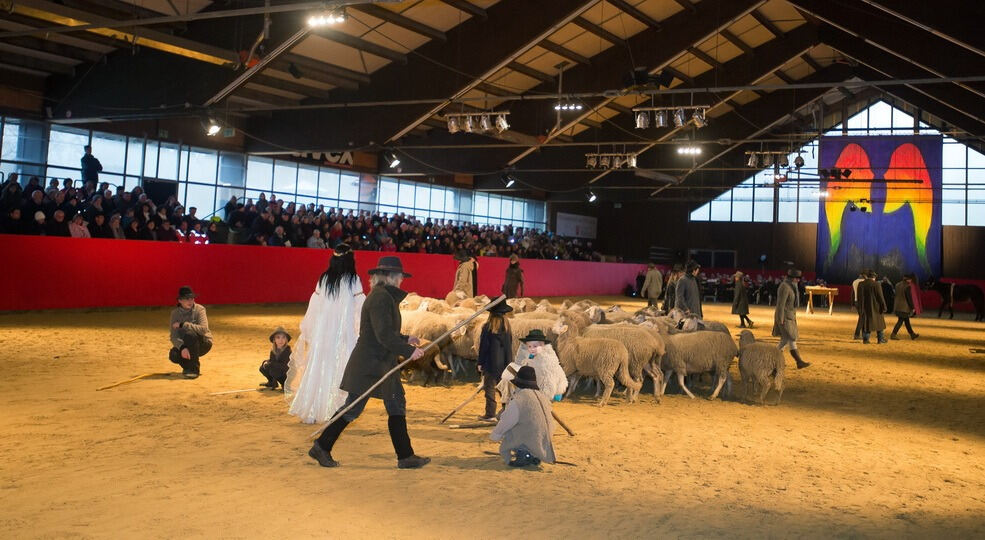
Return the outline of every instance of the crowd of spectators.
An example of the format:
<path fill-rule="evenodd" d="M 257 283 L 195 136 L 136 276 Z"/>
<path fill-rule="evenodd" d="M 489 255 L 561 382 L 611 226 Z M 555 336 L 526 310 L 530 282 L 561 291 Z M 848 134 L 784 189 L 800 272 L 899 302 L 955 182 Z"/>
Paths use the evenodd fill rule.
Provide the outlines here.
<path fill-rule="evenodd" d="M 344 241 L 356 249 L 395 252 L 450 254 L 463 250 L 472 255 L 569 260 L 601 261 L 602 257 L 589 242 L 559 237 L 547 232 L 510 226 L 481 225 L 442 219 L 420 219 L 404 213 L 387 213 L 347 210 L 284 201 L 261 194 L 256 201 L 231 198 L 217 216 L 198 217 L 196 207 L 183 208 L 173 196 L 158 206 L 138 186 L 129 191 L 106 183 L 51 180 L 45 187 L 33 176 L 23 188 L 14 172 L 0 189 L 0 233 L 185 242 L 197 244 L 222 243 L 290 247 L 331 248 Z"/>

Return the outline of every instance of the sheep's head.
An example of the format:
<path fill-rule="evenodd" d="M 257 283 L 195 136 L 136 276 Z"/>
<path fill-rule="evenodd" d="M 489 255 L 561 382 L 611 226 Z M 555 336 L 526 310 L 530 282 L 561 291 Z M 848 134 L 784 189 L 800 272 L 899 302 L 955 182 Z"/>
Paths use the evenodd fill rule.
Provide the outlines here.
<path fill-rule="evenodd" d="M 598 323 L 602 321 L 603 317 L 603 313 L 602 309 L 597 306 L 591 306 L 585 311 L 592 323 Z"/>
<path fill-rule="evenodd" d="M 610 307 L 605 311 L 610 313 L 619 312 L 623 311 L 620 305 L 614 305 Z"/>
<path fill-rule="evenodd" d="M 755 338 L 750 330 L 747 329 L 742 331 L 739 335 L 739 346 L 740 348 L 750 344 L 755 343 Z"/>

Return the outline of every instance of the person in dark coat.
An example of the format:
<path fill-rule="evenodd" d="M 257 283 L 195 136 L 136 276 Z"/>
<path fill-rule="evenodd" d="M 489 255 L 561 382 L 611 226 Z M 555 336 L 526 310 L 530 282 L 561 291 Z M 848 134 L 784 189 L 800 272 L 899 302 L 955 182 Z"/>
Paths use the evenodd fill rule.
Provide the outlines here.
<path fill-rule="evenodd" d="M 886 326 L 884 315 L 887 308 L 881 286 L 876 280 L 876 273 L 869 271 L 865 280 L 858 287 L 858 305 L 860 321 L 860 328 L 863 344 L 869 344 L 872 332 L 876 332 L 878 343 L 887 343 L 884 333 Z"/>
<path fill-rule="evenodd" d="M 748 294 L 744 279 L 744 274 L 741 272 L 736 272 L 733 277 L 734 279 L 734 288 L 733 301 L 731 313 L 740 316 L 740 328 L 745 328 L 748 321 L 748 327 L 753 329 L 754 325 L 748 316 L 749 310 Z"/>
<path fill-rule="evenodd" d="M 98 159 L 93 156 L 91 152 L 91 146 L 87 145 L 84 148 L 84 154 L 81 160 L 81 179 L 83 183 L 90 181 L 94 182 L 94 186 L 98 181 L 98 173 L 104 169 Z"/>
<path fill-rule="evenodd" d="M 667 282 L 664 294 L 664 300 L 663 311 L 667 313 L 676 306 L 676 287 L 683 270 L 680 264 L 674 264 L 673 266 Z"/>
<path fill-rule="evenodd" d="M 895 286 L 894 303 L 893 310 L 898 318 L 897 322 L 891 334 L 890 339 L 894 340 L 898 340 L 897 334 L 904 324 L 912 340 L 918 339 L 919 335 L 913 331 L 910 320 L 915 311 L 915 307 L 912 295 L 912 285 L 916 280 L 915 274 L 906 274 Z"/>
<path fill-rule="evenodd" d="M 700 290 L 696 277 L 700 270 L 700 266 L 697 262 L 692 260 L 687 263 L 684 275 L 678 281 L 675 290 L 675 307 L 681 311 L 687 316 L 691 316 L 703 319 Z"/>
<path fill-rule="evenodd" d="M 887 308 L 887 313 L 890 312 L 888 308 L 894 306 L 895 294 L 895 289 L 894 285 L 887 276 L 883 276 L 883 278 L 878 282 L 883 292 L 884 298 L 888 307 Z"/>
<path fill-rule="evenodd" d="M 489 311 L 489 318 L 482 328 L 480 338 L 478 350 L 477 369 L 482 374 L 483 388 L 485 399 L 485 414 L 479 417 L 480 421 L 495 421 L 497 409 L 496 388 L 500 381 L 504 370 L 512 361 L 512 336 L 510 326 L 504 316 L 513 310 L 505 301 L 492 307 Z"/>
<path fill-rule="evenodd" d="M 519 265 L 519 257 L 515 254 L 510 256 L 508 266 L 502 291 L 509 298 L 518 298 L 524 296 L 524 286 L 523 271 Z"/>
<path fill-rule="evenodd" d="M 200 357 L 206 355 L 211 349 L 213 345 L 213 337 L 209 326 L 205 307 L 195 302 L 196 295 L 190 287 L 184 286 L 179 289 L 176 308 L 172 311 L 170 319 L 171 328 L 170 335 L 170 340 L 173 346 L 170 350 L 169 357 L 170 361 L 181 366 L 184 378 L 195 379 L 200 375 Z"/>
<path fill-rule="evenodd" d="M 399 288 L 402 280 L 411 275 L 404 272 L 399 257 L 385 256 L 380 259 L 377 267 L 369 271 L 372 288 L 363 305 L 360 316 L 359 335 L 343 374 L 340 388 L 348 393 L 346 401 L 339 411 L 355 403 L 343 416 L 327 426 L 308 452 L 322 467 L 336 467 L 340 464 L 331 457 L 331 450 L 344 429 L 360 415 L 366 405 L 366 399 L 355 401 L 398 363 L 398 355 L 414 361 L 425 355 L 423 349 L 417 347 L 420 343 L 417 337 L 400 335 L 401 317 L 398 305 L 408 294 Z M 430 458 L 416 456 L 412 447 L 406 424 L 406 399 L 399 375 L 389 377 L 369 395 L 382 400 L 388 415 L 388 429 L 397 457 L 397 468 L 420 468 L 430 462 Z"/>
<path fill-rule="evenodd" d="M 292 338 L 283 327 L 277 327 L 269 337 L 272 347 L 268 359 L 262 362 L 259 369 L 260 373 L 266 377 L 268 380 L 260 385 L 272 389 L 276 389 L 279 383 L 283 389 L 287 376 L 291 352 L 291 348 L 288 344 Z"/>
<path fill-rule="evenodd" d="M 93 214 L 93 221 L 89 223 L 88 227 L 91 238 L 112 238 L 113 234 L 106 222 L 106 216 L 101 213 Z"/>
<path fill-rule="evenodd" d="M 787 271 L 787 277 L 777 288 L 777 303 L 775 311 L 772 335 L 781 339 L 778 346 L 781 351 L 789 346 L 791 356 L 795 359 L 798 370 L 809 367 L 810 363 L 804 361 L 801 357 L 796 343 L 799 337 L 799 332 L 796 317 L 796 310 L 799 305 L 799 296 L 797 290 L 797 286 L 802 276 L 802 271 L 792 268 Z"/>
<path fill-rule="evenodd" d="M 69 237 L 71 236 L 65 214 L 65 212 L 61 210 L 54 210 L 51 220 L 47 221 L 47 225 L 46 236 L 52 236 Z"/>

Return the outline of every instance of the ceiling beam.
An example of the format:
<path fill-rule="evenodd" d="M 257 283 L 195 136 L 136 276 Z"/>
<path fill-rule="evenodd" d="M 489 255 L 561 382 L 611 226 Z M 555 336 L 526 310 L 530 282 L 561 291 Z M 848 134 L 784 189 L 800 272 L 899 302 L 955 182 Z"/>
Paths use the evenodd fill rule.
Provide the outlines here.
<path fill-rule="evenodd" d="M 677 69 L 669 65 L 664 67 L 662 71 L 672 74 L 674 77 L 690 86 L 694 86 L 693 85 L 694 78 Z"/>
<path fill-rule="evenodd" d="M 752 54 L 753 48 L 742 40 L 742 39 L 727 29 L 723 29 L 718 33 L 724 38 L 731 43 L 741 50 L 746 54 Z"/>
<path fill-rule="evenodd" d="M 693 3 L 689 0 L 674 0 L 676 3 L 686 10 L 692 13 L 697 13 L 697 9 Z"/>
<path fill-rule="evenodd" d="M 240 97 L 257 103 L 266 104 L 299 104 L 299 100 L 293 99 L 276 94 L 268 93 L 256 88 L 241 87 L 236 89 L 232 95 Z"/>
<path fill-rule="evenodd" d="M 567 48 L 553 42 L 548 39 L 544 39 L 537 45 L 562 57 L 582 65 L 591 65 L 591 59 L 574 52 Z"/>
<path fill-rule="evenodd" d="M 572 22 L 576 25 L 610 43 L 622 47 L 626 47 L 627 45 L 626 41 L 598 25 L 589 21 L 583 17 L 577 17 Z"/>
<path fill-rule="evenodd" d="M 286 79 L 275 77 L 265 73 L 261 73 L 253 77 L 250 82 L 276 89 L 286 91 L 305 96 L 321 99 L 328 99 L 330 95 L 329 91 L 319 88 L 291 81 Z"/>
<path fill-rule="evenodd" d="M 51 55 L 3 43 L 0 43 L 0 57 L 4 63 L 12 65 L 53 74 L 73 76 L 75 72 L 74 61 Z M 61 60 L 53 61 L 51 57 Z"/>
<path fill-rule="evenodd" d="M 556 82 L 555 77 L 520 63 L 516 62 L 510 62 L 506 67 L 512 70 L 544 83 L 552 83 Z"/>
<path fill-rule="evenodd" d="M 293 63 L 304 71 L 308 69 L 318 72 L 350 80 L 360 84 L 369 84 L 371 80 L 369 75 L 338 66 L 295 53 L 285 53 L 274 65 L 280 65 L 286 62 Z"/>
<path fill-rule="evenodd" d="M 783 33 L 777 26 L 758 10 L 753 10 L 750 14 L 757 22 L 768 30 L 775 37 L 781 37 Z"/>
<path fill-rule="evenodd" d="M 803 61 L 815 71 L 819 71 L 823 69 L 823 67 L 816 60 L 811 57 L 809 53 L 803 53 L 800 57 Z"/>
<path fill-rule="evenodd" d="M 311 34 L 322 37 L 334 42 L 396 62 L 407 64 L 407 59 L 406 55 L 388 48 L 341 31 L 335 30 L 328 28 L 320 28 L 311 32 Z"/>
<path fill-rule="evenodd" d="M 721 69 L 723 65 L 720 61 L 712 57 L 708 54 L 696 47 L 689 47 L 685 50 L 691 54 L 714 69 Z"/>
<path fill-rule="evenodd" d="M 772 74 L 787 84 L 793 84 L 797 81 L 791 77 L 778 68 Z"/>
<path fill-rule="evenodd" d="M 436 29 L 393 11 L 375 4 L 356 4 L 348 6 L 349 9 L 359 11 L 376 18 L 431 39 L 443 42 L 447 40 L 445 33 Z"/>
<path fill-rule="evenodd" d="M 985 56 L 985 46 L 982 42 L 980 4 L 973 2 L 950 1 L 944 7 L 935 2 L 895 2 L 890 6 L 886 0 L 861 0 L 871 6 L 923 30 L 968 50 L 980 56 Z"/>
<path fill-rule="evenodd" d="M 662 26 L 658 21 L 645 13 L 625 0 L 607 0 L 607 2 L 626 14 L 635 19 L 639 22 L 651 28 L 659 30 Z"/>
<path fill-rule="evenodd" d="M 476 17 L 479 17 L 486 20 L 488 17 L 486 10 L 466 0 L 440 0 L 444 3 L 461 11 Z"/>
<path fill-rule="evenodd" d="M 302 66 L 284 58 L 280 58 L 270 64 L 271 68 L 281 72 L 290 73 L 292 63 L 298 71 L 302 74 L 302 79 L 308 79 L 333 86 L 350 90 L 358 90 L 359 84 L 357 81 L 326 72 L 317 67 Z"/>
<path fill-rule="evenodd" d="M 985 124 L 970 119 L 966 116 L 955 111 L 951 108 L 907 86 L 892 85 L 881 89 L 888 95 L 908 103 L 912 106 L 934 116 L 943 122 L 968 134 L 967 136 L 951 135 L 956 139 L 971 146 L 981 153 L 985 153 L 985 129 Z M 863 76 L 868 76 L 868 68 L 861 67 L 858 72 Z M 872 76 L 876 77 L 879 75 L 872 72 Z"/>
<path fill-rule="evenodd" d="M 622 114 L 632 114 L 632 109 L 623 105 L 615 101 L 611 101 L 605 105 L 605 107 L 616 111 Z"/>
<path fill-rule="evenodd" d="M 497 96 L 505 96 L 513 94 L 513 92 L 509 90 L 499 87 L 489 83 L 483 82 L 479 82 L 475 87 L 475 89 L 490 95 Z"/>

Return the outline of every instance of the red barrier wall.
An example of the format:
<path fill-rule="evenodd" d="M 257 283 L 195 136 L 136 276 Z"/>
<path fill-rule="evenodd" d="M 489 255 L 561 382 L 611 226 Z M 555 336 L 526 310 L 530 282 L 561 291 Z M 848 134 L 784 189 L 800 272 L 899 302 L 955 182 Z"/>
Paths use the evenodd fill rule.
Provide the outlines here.
<path fill-rule="evenodd" d="M 329 250 L 228 245 L 194 245 L 165 242 L 0 235 L 0 253 L 4 253 L 3 278 L 0 282 L 0 310 L 19 310 L 98 307 L 172 305 L 179 286 L 189 285 L 197 292 L 203 304 L 306 302 L 318 277 L 327 266 L 331 254 Z M 521 262 L 526 282 L 525 291 L 528 296 L 579 296 L 620 294 L 627 284 L 633 283 L 643 265 L 529 259 Z M 414 276 L 404 281 L 403 288 L 423 295 L 442 298 L 451 290 L 457 265 L 450 256 L 400 253 L 405 270 Z M 504 258 L 479 257 L 479 292 L 493 297 L 499 294 L 508 260 Z M 356 255 L 357 267 L 364 284 L 368 284 L 367 270 L 375 266 L 382 252 L 358 251 Z"/>

